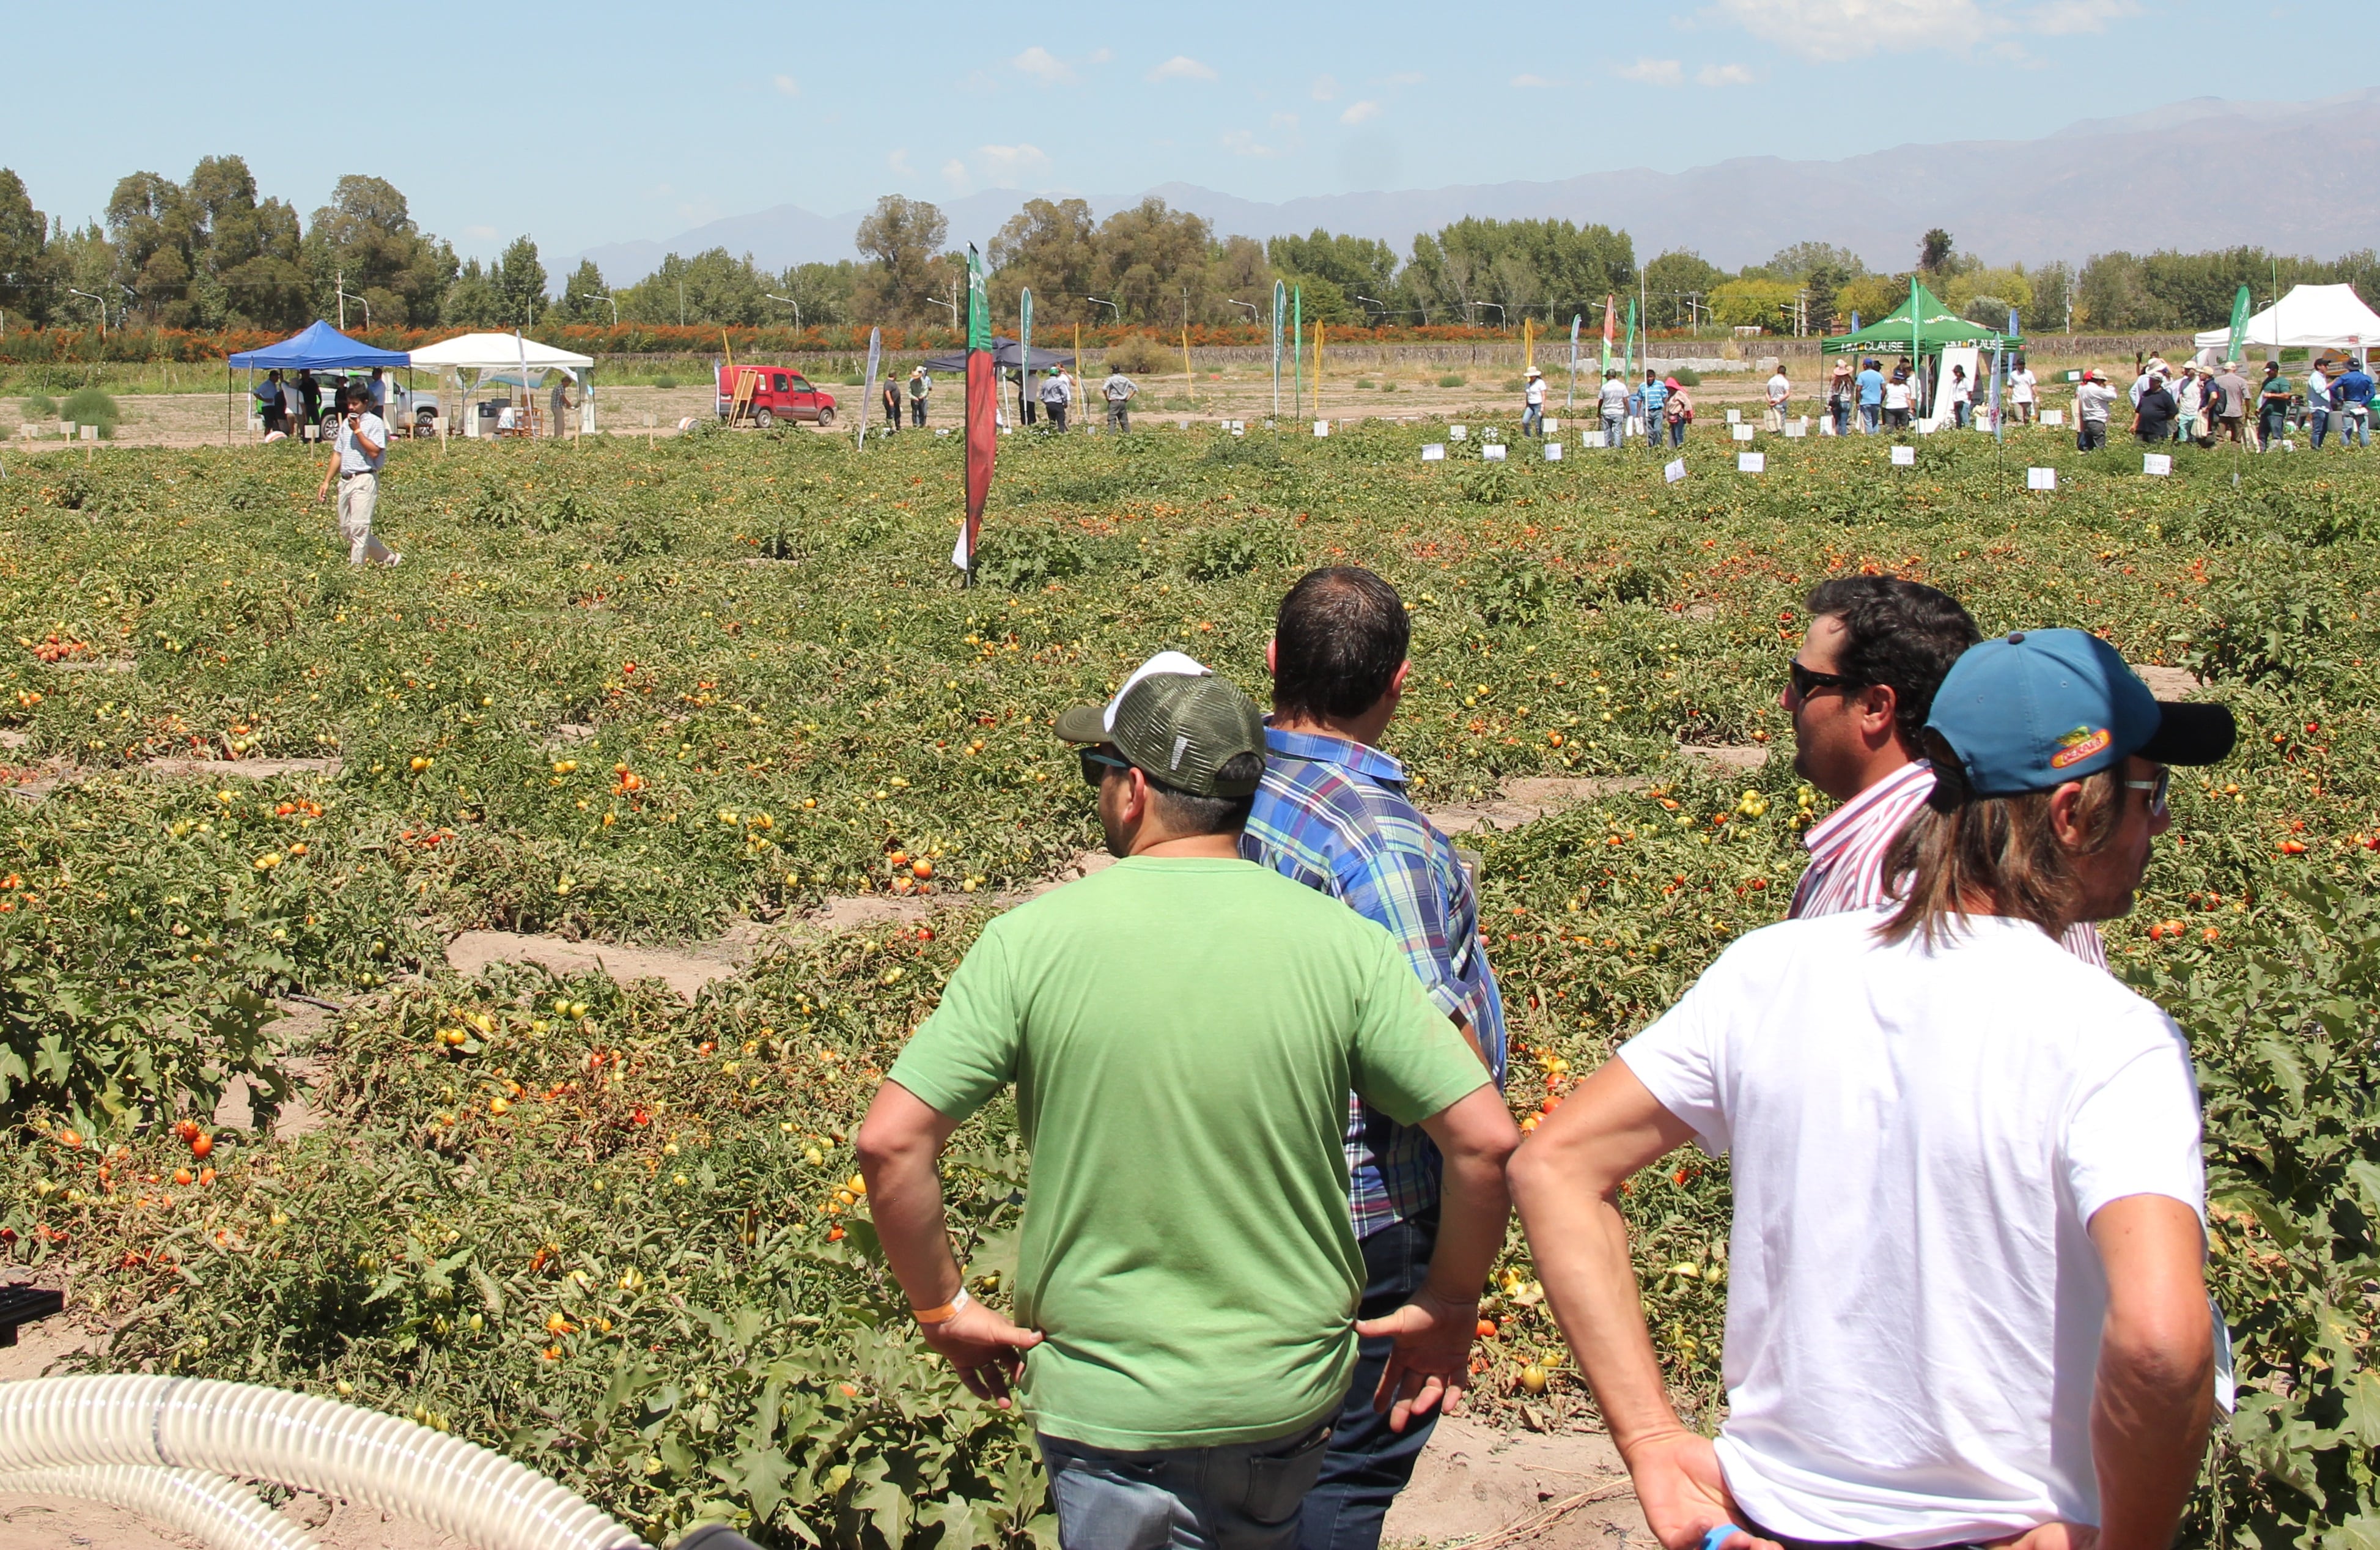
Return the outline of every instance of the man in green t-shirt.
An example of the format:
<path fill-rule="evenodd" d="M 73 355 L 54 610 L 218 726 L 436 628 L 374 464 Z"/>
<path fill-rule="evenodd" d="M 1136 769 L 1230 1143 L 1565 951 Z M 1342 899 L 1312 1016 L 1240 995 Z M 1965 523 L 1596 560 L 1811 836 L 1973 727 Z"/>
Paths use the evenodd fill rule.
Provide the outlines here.
<path fill-rule="evenodd" d="M 1291 1544 L 1354 1362 L 1359 1334 L 1396 1341 L 1374 1400 L 1397 1424 L 1458 1400 L 1466 1383 L 1479 1294 L 1505 1228 L 1503 1166 L 1518 1133 L 1485 1068 L 1422 991 L 1385 931 L 1330 898 L 1238 857 L 1238 838 L 1263 768 L 1264 727 L 1252 702 L 1188 657 L 1167 652 L 1141 666 L 1109 704 L 1070 710 L 1056 729 L 1078 750 L 1116 865 L 1013 910 L 988 927 L 879 1091 L 857 1142 L 878 1235 L 931 1347 L 950 1358 L 972 1391 L 1004 1404 L 1013 1382 L 1036 1420 L 1067 1550 L 1195 1543 L 1258 1550 Z M 1428 1281 L 1412 1302 L 1382 1320 L 1355 1321 L 1364 1268 L 1349 1219 L 1343 1128 L 1348 1091 L 1434 1139 L 1445 1156 L 1441 1227 Z M 956 1125 L 1010 1082 L 1034 1164 L 1021 1239 L 1014 1324 L 969 1299 L 948 1243 L 936 1162 Z"/>

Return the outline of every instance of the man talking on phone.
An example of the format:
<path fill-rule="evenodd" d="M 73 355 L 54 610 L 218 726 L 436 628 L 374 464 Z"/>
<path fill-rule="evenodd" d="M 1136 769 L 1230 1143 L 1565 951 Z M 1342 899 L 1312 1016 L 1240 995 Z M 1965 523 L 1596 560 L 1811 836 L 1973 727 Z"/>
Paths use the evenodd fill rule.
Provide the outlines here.
<path fill-rule="evenodd" d="M 368 408 L 366 389 L 352 384 L 340 390 L 341 411 L 335 433 L 333 458 L 318 490 L 317 500 L 328 500 L 334 478 L 338 485 L 337 509 L 340 536 L 348 544 L 350 564 L 370 563 L 392 567 L 401 563 L 402 555 L 387 548 L 372 532 L 378 475 L 385 456 L 388 432 L 384 420 Z"/>

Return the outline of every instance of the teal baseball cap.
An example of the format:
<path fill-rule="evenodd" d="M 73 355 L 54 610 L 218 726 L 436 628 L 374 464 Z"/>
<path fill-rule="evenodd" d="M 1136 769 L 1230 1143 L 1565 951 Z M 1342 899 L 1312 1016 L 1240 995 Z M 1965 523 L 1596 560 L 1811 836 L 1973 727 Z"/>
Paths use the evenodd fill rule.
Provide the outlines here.
<path fill-rule="evenodd" d="M 1936 694 L 1926 726 L 1950 745 L 1974 794 L 1990 798 L 2046 790 L 2110 768 L 2134 754 L 2162 764 L 2195 766 L 2216 763 L 2229 753 L 2238 735 L 2231 712 L 2221 704 L 2158 701 L 2111 644 L 2083 630 L 2055 629 L 2017 632 L 1976 643 L 1958 658 Z"/>

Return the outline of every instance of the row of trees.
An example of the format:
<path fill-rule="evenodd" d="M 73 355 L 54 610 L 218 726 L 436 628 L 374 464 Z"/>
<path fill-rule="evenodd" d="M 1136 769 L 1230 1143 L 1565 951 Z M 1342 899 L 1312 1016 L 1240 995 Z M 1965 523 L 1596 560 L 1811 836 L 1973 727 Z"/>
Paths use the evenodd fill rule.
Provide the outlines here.
<path fill-rule="evenodd" d="M 1883 315 L 1905 299 L 1913 274 L 1955 311 L 1997 324 L 2014 309 L 2034 332 L 2065 326 L 2123 332 L 2205 327 L 2228 315 L 2236 287 L 2346 281 L 2380 297 L 2380 264 L 2370 249 L 2327 263 L 2243 248 L 2204 253 L 2103 253 L 2082 265 L 1986 265 L 1937 228 L 1922 238 L 1912 270 L 1876 273 L 1850 250 L 1813 240 L 1732 273 L 1681 250 L 1638 263 L 1627 232 L 1562 220 L 1463 220 L 1416 238 L 1402 259 L 1388 242 L 1321 231 L 1265 240 L 1217 233 L 1206 219 L 1151 198 L 1098 222 L 1085 201 L 1032 199 L 992 238 L 988 252 L 993 304 L 1007 318 L 1027 287 L 1046 324 L 1102 322 L 1162 328 L 1225 324 L 1264 312 L 1276 279 L 1301 287 L 1305 318 L 1342 325 L 1516 324 L 1528 316 L 1558 329 L 1576 313 L 1599 331 L 1601 300 L 1642 295 L 1646 328 L 1713 324 L 1819 333 Z M 280 198 L 261 197 L 242 157 L 208 156 L 181 182 L 143 171 L 119 181 L 100 221 L 74 228 L 42 215 L 17 174 L 0 168 L 0 311 L 34 323 L 140 323 L 166 328 L 294 328 L 319 315 L 390 327 L 516 327 L 539 323 L 913 325 L 956 323 L 965 270 L 937 206 L 896 195 L 881 198 L 855 233 L 859 259 L 768 271 L 722 249 L 667 257 L 652 274 L 614 292 L 592 262 L 580 262 L 556 296 L 534 240 L 523 235 L 492 262 L 459 261 L 450 244 L 418 229 L 402 193 L 381 177 L 346 176 L 308 220 Z"/>

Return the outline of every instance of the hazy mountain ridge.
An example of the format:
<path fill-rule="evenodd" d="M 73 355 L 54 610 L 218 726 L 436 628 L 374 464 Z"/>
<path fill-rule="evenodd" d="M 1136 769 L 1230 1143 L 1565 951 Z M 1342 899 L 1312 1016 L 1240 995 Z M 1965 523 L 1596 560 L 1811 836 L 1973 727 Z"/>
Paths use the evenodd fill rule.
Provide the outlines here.
<path fill-rule="evenodd" d="M 2380 227 L 2380 190 L 2369 175 L 2380 157 L 2380 87 L 2310 103 L 2235 103 L 2200 96 L 2118 118 L 2079 120 L 2035 140 L 1912 144 L 1830 162 L 1745 156 L 1671 174 L 1635 167 L 1562 179 L 1310 196 L 1277 202 L 1251 201 L 1188 183 L 1162 183 L 1141 195 L 1088 197 L 1099 218 L 1152 195 L 1208 218 L 1220 233 L 1265 237 L 1322 229 L 1385 239 L 1405 253 L 1414 237 L 1467 216 L 1595 221 L 1629 230 L 1641 258 L 1683 247 L 1730 269 L 1759 261 L 1786 244 L 1811 238 L 1851 248 L 1882 269 L 1906 265 L 1918 234 L 1936 225 L 1953 231 L 1962 248 L 1996 262 L 2079 260 L 2110 249 L 2210 249 L 2248 243 L 2323 258 L 2373 245 Z M 667 240 L 610 244 L 587 250 L 615 287 L 648 275 L 665 255 L 723 247 L 771 268 L 849 257 L 861 210 L 823 216 L 791 203 L 702 225 Z M 999 189 L 941 201 L 954 243 L 987 241 L 1031 193 Z"/>

